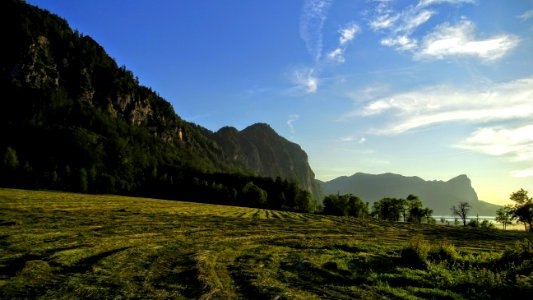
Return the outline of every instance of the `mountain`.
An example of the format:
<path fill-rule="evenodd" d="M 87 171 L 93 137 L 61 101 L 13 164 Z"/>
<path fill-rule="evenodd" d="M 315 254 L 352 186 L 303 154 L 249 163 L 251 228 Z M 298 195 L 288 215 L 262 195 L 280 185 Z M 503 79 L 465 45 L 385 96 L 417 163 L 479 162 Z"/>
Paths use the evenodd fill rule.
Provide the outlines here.
<path fill-rule="evenodd" d="M 326 194 L 334 194 L 339 193 L 343 194 L 350 193 L 358 196 L 366 201 L 373 202 L 386 197 L 406 198 L 410 193 L 419 196 L 425 206 L 434 210 L 434 215 L 451 215 L 450 208 L 459 202 L 464 201 L 469 202 L 472 206 L 471 214 L 488 215 L 494 215 L 499 206 L 495 205 L 479 200 L 475 190 L 472 188 L 470 179 L 465 175 L 460 175 L 447 181 L 426 181 L 418 177 L 408 177 L 396 174 L 388 173 L 376 175 L 361 173 L 357 173 L 349 177 L 343 176 L 327 182 L 322 182 L 321 185 Z"/>
<path fill-rule="evenodd" d="M 224 128 L 215 133 L 181 118 L 175 112 L 171 104 L 151 89 L 141 85 L 136 77 L 124 66 L 119 67 L 100 45 L 91 38 L 71 29 L 66 21 L 49 12 L 16 0 L 8 0 L 0 2 L 0 29 L 3 39 L 3 53 L 0 57 L 0 92 L 2 99 L 0 114 L 0 154 L 4 158 L 0 175 L 0 183 L 16 183 L 25 187 L 50 188 L 98 192 L 121 192 L 132 193 L 175 189 L 188 187 L 194 177 L 197 186 L 206 185 L 213 189 L 221 180 L 219 175 L 216 183 L 208 174 L 233 174 L 236 182 L 241 175 L 279 178 L 296 183 L 302 188 L 316 194 L 317 187 L 305 152 L 297 145 L 279 136 L 266 124 L 255 124 L 240 132 L 234 129 Z M 233 194 L 232 187 L 226 193 Z"/>
<path fill-rule="evenodd" d="M 244 169 L 249 170 L 256 174 L 273 178 L 277 177 L 293 179 L 303 187 L 310 191 L 317 200 L 320 193 L 320 188 L 314 179 L 315 175 L 309 165 L 307 155 L 298 144 L 293 143 L 278 135 L 268 124 L 260 123 L 248 127 L 241 131 L 231 127 L 224 127 L 215 133 L 215 139 L 222 149 L 225 156 L 225 160 L 233 163 L 241 165 Z"/>

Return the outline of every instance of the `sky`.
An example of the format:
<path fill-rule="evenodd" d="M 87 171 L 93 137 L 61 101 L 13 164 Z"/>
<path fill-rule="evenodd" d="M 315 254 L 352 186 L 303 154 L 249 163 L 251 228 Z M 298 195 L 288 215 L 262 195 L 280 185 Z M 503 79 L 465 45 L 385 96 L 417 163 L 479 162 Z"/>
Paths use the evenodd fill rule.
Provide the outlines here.
<path fill-rule="evenodd" d="M 511 193 L 523 187 L 533 195 L 533 0 L 280 0 L 258 1 L 230 0 L 129 0 L 27 0 L 64 18 L 76 30 L 95 39 L 120 65 L 124 65 L 137 76 L 142 84 L 152 88 L 171 103 L 179 116 L 214 131 L 224 126 L 233 126 L 240 130 L 256 122 L 268 122 L 279 134 L 301 146 L 306 152 L 317 178 L 324 181 L 358 172 L 377 174 L 389 172 L 431 180 L 448 180 L 460 174 L 467 174 L 480 199 L 499 204 L 507 204 Z"/>

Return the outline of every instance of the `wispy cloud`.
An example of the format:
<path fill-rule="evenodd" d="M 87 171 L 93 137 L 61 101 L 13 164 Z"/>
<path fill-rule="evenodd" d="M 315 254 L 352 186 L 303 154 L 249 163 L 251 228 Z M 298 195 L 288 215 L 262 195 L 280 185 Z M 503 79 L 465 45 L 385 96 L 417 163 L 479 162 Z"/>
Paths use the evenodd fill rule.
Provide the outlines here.
<path fill-rule="evenodd" d="M 435 11 L 423 8 L 428 5 L 410 5 L 400 11 L 394 11 L 390 6 L 390 1 L 385 1 L 383 2 L 379 2 L 375 10 L 375 14 L 373 18 L 369 20 L 368 25 L 372 30 L 377 32 L 379 31 L 384 32 L 388 35 L 385 39 L 396 39 L 397 36 L 409 36 L 420 26 L 428 21 L 435 13 Z"/>
<path fill-rule="evenodd" d="M 400 36 L 389 37 L 391 38 L 386 38 L 381 40 L 381 44 L 385 46 L 394 47 L 399 50 L 403 51 L 416 49 L 418 45 L 417 40 L 413 39 L 406 35 L 398 35 Z"/>
<path fill-rule="evenodd" d="M 359 26 L 353 23 L 350 23 L 344 27 L 339 30 L 340 35 L 339 39 L 339 43 L 342 47 L 348 43 L 354 39 L 356 35 L 360 30 Z"/>
<path fill-rule="evenodd" d="M 478 129 L 463 141 L 454 147 L 473 151 L 493 156 L 503 157 L 515 162 L 520 162 L 529 168 L 512 171 L 511 175 L 515 177 L 528 177 L 533 176 L 533 124 L 508 128 L 502 126 L 496 127 L 487 127 Z"/>
<path fill-rule="evenodd" d="M 293 70 L 292 79 L 297 86 L 298 89 L 302 89 L 307 93 L 315 93 L 318 88 L 319 80 L 314 74 L 316 69 L 312 68 L 304 68 L 298 69 Z"/>
<path fill-rule="evenodd" d="M 329 52 L 327 55 L 330 60 L 340 63 L 344 63 L 345 61 L 344 53 L 344 49 L 343 49 L 339 47 L 334 50 Z"/>
<path fill-rule="evenodd" d="M 533 18 L 533 10 L 528 10 L 526 11 L 522 14 L 518 16 L 518 18 L 523 20 L 525 21 L 531 18 Z"/>
<path fill-rule="evenodd" d="M 296 133 L 295 132 L 294 125 L 293 123 L 297 121 L 300 117 L 300 115 L 298 114 L 292 114 L 288 116 L 287 124 L 292 134 Z"/>
<path fill-rule="evenodd" d="M 418 5 L 418 6 L 422 6 L 422 7 L 431 5 L 444 3 L 457 5 L 460 4 L 468 3 L 469 4 L 476 3 L 476 0 L 421 0 Z"/>
<path fill-rule="evenodd" d="M 385 135 L 401 133 L 418 128 L 440 123 L 453 122 L 464 122 L 477 123 L 502 120 L 532 120 L 533 114 L 533 76 L 509 82 L 497 84 L 487 87 L 479 87 L 475 89 L 460 89 L 449 86 L 432 86 L 427 88 L 394 94 L 368 102 L 364 107 L 348 114 L 344 118 L 350 117 L 371 116 L 386 114 L 395 120 L 384 128 L 375 128 L 372 133 Z"/>
<path fill-rule="evenodd" d="M 414 52 L 414 59 L 442 59 L 451 56 L 473 56 L 487 61 L 499 59 L 512 49 L 518 44 L 518 38 L 512 35 L 506 34 L 495 36 L 485 39 L 477 39 L 474 34 L 474 23 L 464 20 L 454 26 L 447 23 L 439 25 L 434 32 L 425 37 L 419 49 Z"/>
<path fill-rule="evenodd" d="M 414 33 L 437 13 L 437 4 L 459 5 L 476 3 L 472 0 L 422 0 L 416 5 L 410 5 L 399 11 L 392 10 L 389 1 L 380 1 L 377 6 L 373 18 L 368 22 L 368 26 L 374 31 L 387 35 L 381 39 L 381 44 L 395 49 L 399 51 L 408 51 L 412 53 L 414 59 L 441 59 L 458 56 L 466 56 L 475 57 L 487 61 L 498 60 L 518 45 L 519 40 L 516 36 L 508 34 L 502 34 L 482 39 L 475 37 L 475 26 L 471 21 L 463 20 L 454 25 L 447 23 L 440 24 L 431 32 L 422 38 Z M 526 11 L 521 17 L 525 19 L 530 17 Z"/>
<path fill-rule="evenodd" d="M 305 43 L 308 51 L 315 61 L 319 61 L 322 55 L 323 39 L 322 29 L 327 18 L 328 11 L 334 0 L 306 0 L 303 9 L 300 19 L 300 36 Z"/>
<path fill-rule="evenodd" d="M 338 47 L 331 51 L 327 54 L 327 58 L 332 61 L 339 63 L 344 63 L 345 59 L 344 54 L 349 44 L 354 40 L 356 36 L 361 30 L 359 26 L 354 23 L 350 23 L 338 30 L 339 38 Z"/>
<path fill-rule="evenodd" d="M 388 13 L 384 13 L 386 14 L 379 15 L 375 18 L 370 21 L 368 25 L 372 30 L 377 31 L 386 29 L 390 28 L 394 26 L 396 22 L 400 17 L 398 14 L 392 15 Z"/>

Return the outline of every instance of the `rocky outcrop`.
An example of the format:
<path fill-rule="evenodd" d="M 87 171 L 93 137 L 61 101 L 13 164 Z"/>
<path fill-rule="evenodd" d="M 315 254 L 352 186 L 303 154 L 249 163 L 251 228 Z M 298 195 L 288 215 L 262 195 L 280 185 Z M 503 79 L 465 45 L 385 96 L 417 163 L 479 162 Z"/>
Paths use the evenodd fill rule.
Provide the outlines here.
<path fill-rule="evenodd" d="M 287 140 L 279 135 L 267 124 L 262 123 L 258 123 L 248 127 L 241 131 L 231 127 L 224 127 L 215 133 L 215 139 L 222 149 L 226 160 L 235 163 L 240 164 L 247 170 L 260 175 L 274 178 L 279 177 L 297 182 L 304 188 L 312 193 L 316 200 L 319 196 L 319 186 L 315 183 L 314 174 L 309 165 L 307 154 L 302 150 L 300 146 Z"/>

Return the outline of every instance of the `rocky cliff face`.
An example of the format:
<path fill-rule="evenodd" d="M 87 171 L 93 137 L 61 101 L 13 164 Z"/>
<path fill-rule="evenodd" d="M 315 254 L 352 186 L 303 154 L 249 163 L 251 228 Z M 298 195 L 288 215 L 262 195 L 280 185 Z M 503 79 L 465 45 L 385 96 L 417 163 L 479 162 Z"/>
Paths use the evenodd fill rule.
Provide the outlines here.
<path fill-rule="evenodd" d="M 300 146 L 287 140 L 276 133 L 268 124 L 259 123 L 248 127 L 241 131 L 231 127 L 224 127 L 215 133 L 215 139 L 222 149 L 226 159 L 233 163 L 241 164 L 246 170 L 250 170 L 254 173 L 269 177 L 279 177 L 297 182 L 303 187 L 308 190 L 317 198 L 319 195 L 319 188 L 314 179 L 314 174 L 309 165 L 307 154 L 302 150 Z"/>
<path fill-rule="evenodd" d="M 326 194 L 347 193 L 351 193 L 360 197 L 365 201 L 373 202 L 386 197 L 406 198 L 410 193 L 419 196 L 424 205 L 434 210 L 434 215 L 451 215 L 450 208 L 460 202 L 465 201 L 470 203 L 473 206 L 472 213 L 478 213 L 481 215 L 494 215 L 498 206 L 487 203 L 479 200 L 475 190 L 472 188 L 470 179 L 465 175 L 460 175 L 447 181 L 426 181 L 418 177 L 408 177 L 396 174 L 389 173 L 376 175 L 360 173 L 357 173 L 349 177 L 340 177 L 328 182 L 322 183 L 322 188 Z"/>
<path fill-rule="evenodd" d="M 32 125 L 50 120 L 50 115 L 56 115 L 62 106 L 84 110 L 92 109 L 121 120 L 132 126 L 141 127 L 175 148 L 181 159 L 203 171 L 216 172 L 242 172 L 255 175 L 294 180 L 302 187 L 316 194 L 317 187 L 314 183 L 314 175 L 307 161 L 307 155 L 299 146 L 279 136 L 267 124 L 256 124 L 240 132 L 232 128 L 224 128 L 215 133 L 195 124 L 182 120 L 174 111 L 171 104 L 150 89 L 140 85 L 136 77 L 124 67 L 119 67 L 100 45 L 91 38 L 72 31 L 67 22 L 50 13 L 15 0 L 5 0 L 0 5 L 0 32 L 4 38 L 5 52 L 0 58 L 0 83 L 5 93 L 3 101 L 15 103 L 22 94 L 26 95 L 27 103 L 7 104 L 6 111 L 16 112 L 24 109 L 33 110 L 26 113 L 27 119 L 36 119 L 35 114 L 48 114 L 39 121 L 32 121 Z M 183 132 L 183 141 L 177 134 Z"/>

